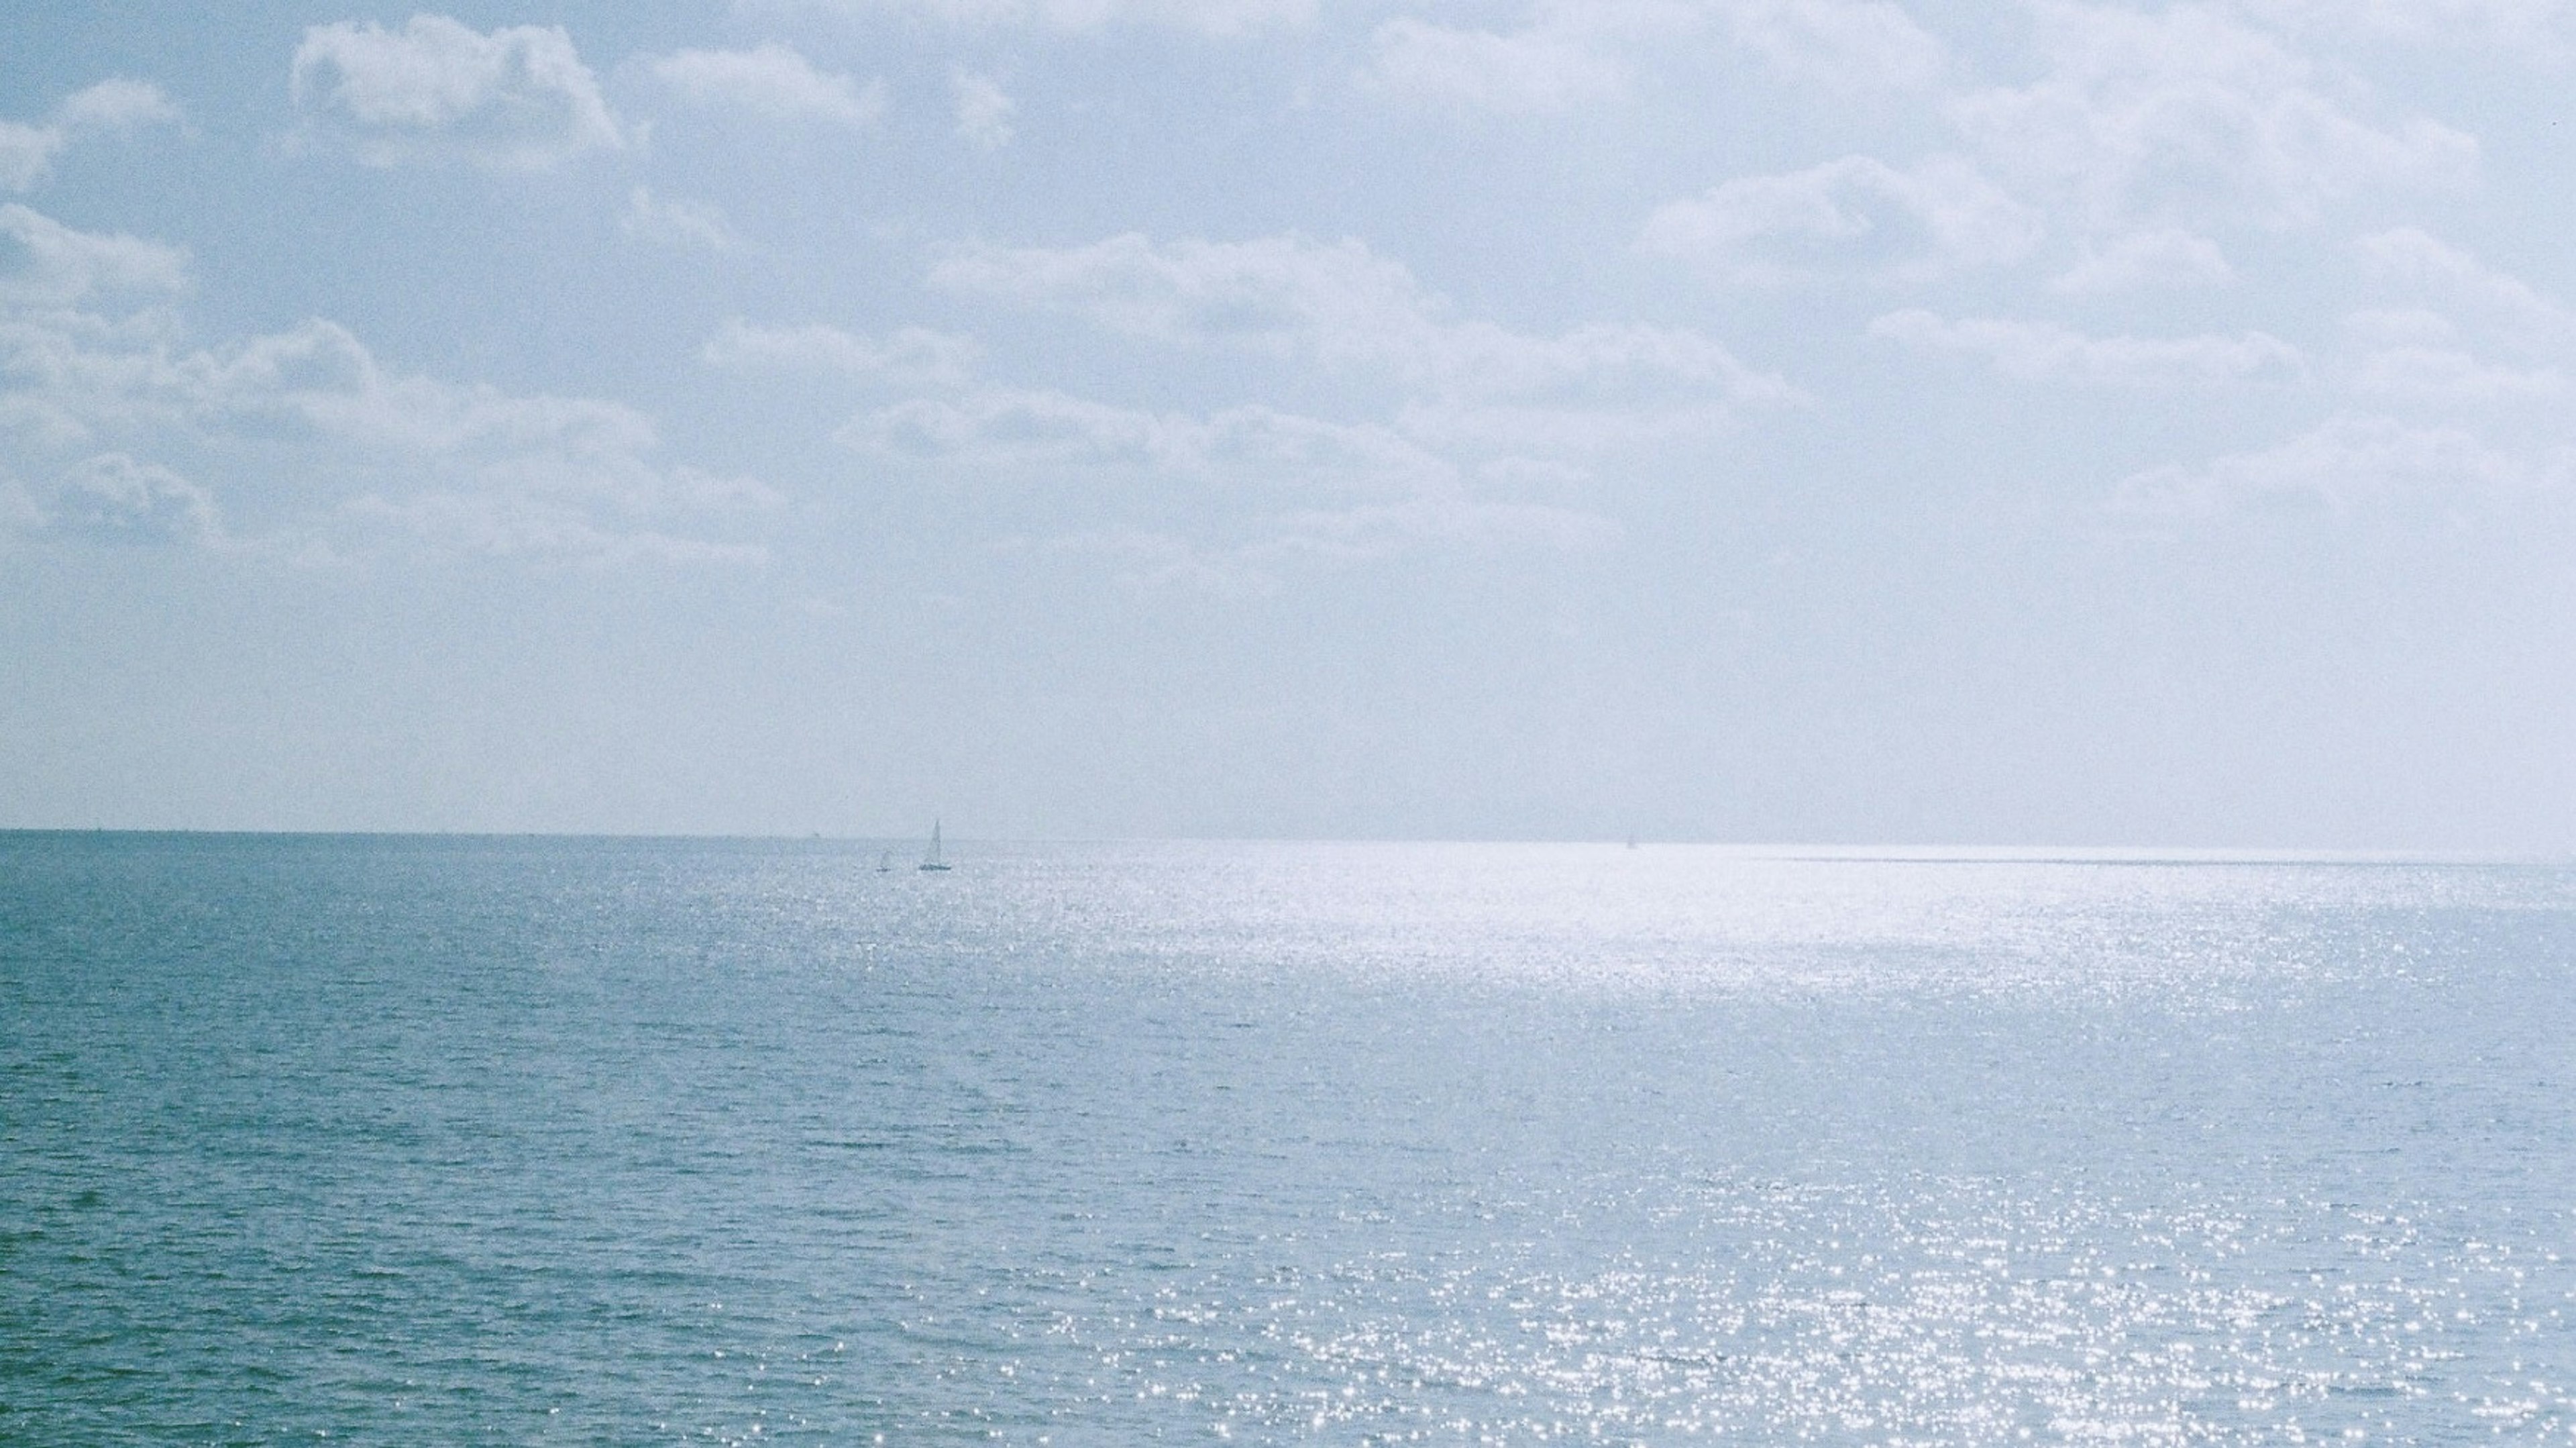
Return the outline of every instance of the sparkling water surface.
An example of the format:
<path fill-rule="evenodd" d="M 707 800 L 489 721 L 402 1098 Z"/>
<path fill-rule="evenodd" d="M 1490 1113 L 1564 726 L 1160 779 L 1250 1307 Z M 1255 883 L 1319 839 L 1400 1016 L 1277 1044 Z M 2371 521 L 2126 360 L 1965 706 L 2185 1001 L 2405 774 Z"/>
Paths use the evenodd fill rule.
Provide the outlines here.
<path fill-rule="evenodd" d="M 951 845 L 954 873 L 877 872 L 880 843 L 65 835 L 0 835 L 0 1441 L 44 1444 L 998 1442 L 2470 1443 L 2576 1440 L 2576 870 L 2554 866 L 2107 856 L 1907 856 L 1670 846 Z"/>

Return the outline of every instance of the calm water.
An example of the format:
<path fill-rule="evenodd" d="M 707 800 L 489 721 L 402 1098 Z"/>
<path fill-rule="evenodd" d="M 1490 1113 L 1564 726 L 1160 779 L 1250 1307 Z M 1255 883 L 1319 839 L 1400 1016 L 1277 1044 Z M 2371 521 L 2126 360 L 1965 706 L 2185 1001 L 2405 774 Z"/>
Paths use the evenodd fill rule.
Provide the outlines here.
<path fill-rule="evenodd" d="M 875 873 L 875 844 L 0 835 L 0 1441 L 37 1443 L 1278 1442 L 2576 1442 L 2576 870 L 2225 861 L 1871 860 L 1681 847 L 952 846 L 953 874 Z"/>

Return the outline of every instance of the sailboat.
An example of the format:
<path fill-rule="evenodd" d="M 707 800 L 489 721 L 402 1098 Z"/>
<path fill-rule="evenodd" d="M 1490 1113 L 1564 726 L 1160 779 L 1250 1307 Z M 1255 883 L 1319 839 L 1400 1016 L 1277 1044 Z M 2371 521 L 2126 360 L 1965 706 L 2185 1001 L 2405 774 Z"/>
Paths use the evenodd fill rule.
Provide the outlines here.
<path fill-rule="evenodd" d="M 876 868 L 878 873 L 889 873 L 892 869 L 892 851 L 884 851 Z"/>
<path fill-rule="evenodd" d="M 941 836 L 939 822 L 935 820 L 926 855 L 918 867 L 922 871 L 949 871 L 952 867 L 943 860 L 941 854 Z"/>

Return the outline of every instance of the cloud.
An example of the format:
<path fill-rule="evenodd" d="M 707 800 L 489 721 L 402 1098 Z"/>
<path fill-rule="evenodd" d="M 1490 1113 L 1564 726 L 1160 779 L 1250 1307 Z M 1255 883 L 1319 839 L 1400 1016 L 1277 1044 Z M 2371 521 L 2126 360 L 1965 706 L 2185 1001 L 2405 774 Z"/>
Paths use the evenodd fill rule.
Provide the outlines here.
<path fill-rule="evenodd" d="M 2357 392 L 2385 399 L 2448 406 L 2470 406 L 2563 401 L 2572 395 L 2569 375 L 2554 368 L 2520 369 L 2482 361 L 2463 349 L 2443 347 L 2399 346 L 2381 348 L 2364 356 L 2353 370 L 2352 384 Z"/>
<path fill-rule="evenodd" d="M 2419 45 L 2468 46 L 2489 49 L 2504 57 L 2544 64 L 2560 63 L 2568 56 L 2571 13 L 2564 0 L 2237 0 L 2239 8 L 2269 24 L 2337 42 L 2356 38 Z"/>
<path fill-rule="evenodd" d="M 0 186 L 17 191 L 27 191 L 49 172 L 53 157 L 66 143 L 66 136 L 57 128 L 32 126 L 0 119 Z"/>
<path fill-rule="evenodd" d="M 2576 340 L 2576 314 L 2519 279 L 2486 265 L 2472 254 L 2448 244 L 2422 230 L 2410 227 L 2389 230 L 2362 237 L 2354 247 L 2367 275 L 2434 296 L 2482 315 L 2530 341 L 2554 345 Z"/>
<path fill-rule="evenodd" d="M 737 250 L 746 244 L 729 222 L 722 210 L 710 203 L 658 198 L 647 188 L 639 185 L 631 189 L 628 206 L 619 219 L 622 232 L 630 237 L 719 252 Z"/>
<path fill-rule="evenodd" d="M 36 534 L 43 529 L 45 522 L 43 510 L 23 486 L 4 469 L 0 469 L 0 548 L 4 548 L 15 536 Z"/>
<path fill-rule="evenodd" d="M 542 395 L 509 395 L 487 385 L 462 385 L 388 372 L 353 334 L 336 323 L 315 319 L 219 353 L 201 353 L 181 360 L 175 370 L 181 395 L 201 411 L 295 422 L 321 436 L 419 456 L 503 457 L 535 451 L 618 466 L 656 447 L 655 428 L 646 416 L 619 403 Z"/>
<path fill-rule="evenodd" d="M 2041 239 L 2041 220 L 1958 158 L 1936 157 L 1903 172 L 1873 158 L 1855 155 L 1787 175 L 1744 177 L 1723 183 L 1701 197 L 1669 203 L 1651 214 L 1640 237 L 1645 250 L 1691 262 L 1739 283 L 1772 284 L 1829 276 L 1858 276 L 1894 280 L 1919 279 L 1957 268 L 2012 262 L 2028 254 Z"/>
<path fill-rule="evenodd" d="M 310 555 L 387 548 L 403 537 L 445 549 L 480 536 L 523 556 L 553 545 L 592 557 L 642 556 L 740 559 L 781 499 L 762 483 L 662 461 L 652 419 L 615 401 L 507 392 L 389 369 L 348 329 L 323 319 L 213 347 L 188 346 L 168 308 L 148 305 L 123 318 L 88 309 L 119 299 L 151 301 L 185 281 L 179 254 L 155 243 L 77 232 L 16 205 L 0 207 L 0 235 L 31 259 L 0 284 L 0 463 L 30 477 L 61 469 L 62 483 L 38 508 L 48 533 L 210 542 Z M 186 456 L 236 460 L 247 454 L 263 459 L 240 483 L 263 497 L 278 529 L 253 538 L 219 529 L 214 489 L 184 478 L 153 459 Z M 390 527 L 399 518 L 441 523 L 434 535 Z M 458 521 L 471 515 L 493 520 L 480 533 Z"/>
<path fill-rule="evenodd" d="M 1236 515 L 1231 543 L 1199 543 L 1154 528 L 1085 530 L 1033 546 L 1044 553 L 1104 560 L 1121 586 L 1150 591 L 1177 588 L 1235 598 L 1275 592 L 1286 567 L 1358 565 L 1422 551 L 1597 551 L 1621 541 L 1618 525 L 1591 514 L 1549 504 L 1470 496 L 1468 474 L 1457 461 L 1388 426 L 1328 421 L 1256 405 L 1196 414 L 1130 409 L 1048 390 L 990 388 L 951 398 L 918 398 L 863 413 L 837 434 L 842 442 L 888 462 L 924 467 L 984 483 L 1000 479 L 1066 485 L 1093 496 L 1107 485 L 1143 501 L 1181 496 L 1193 512 L 1214 504 Z M 1506 459 L 1476 472 L 1476 480 L 1562 485 L 1577 472 L 1523 459 Z M 1319 506 L 1318 496 L 1347 500 Z"/>
<path fill-rule="evenodd" d="M 836 434 L 844 443 L 883 455 L 918 460 L 965 459 L 978 466 L 1121 467 L 1174 472 L 1189 451 L 1189 423 L 1048 391 L 992 390 L 961 400 L 915 399 L 861 416 Z"/>
<path fill-rule="evenodd" d="M 2005 374 L 2024 379 L 2136 384 L 2213 383 L 2295 379 L 2305 372 L 2305 359 L 2298 349 L 2263 332 L 2174 338 L 2092 337 L 2052 323 L 1988 319 L 1949 320 L 1920 309 L 1889 313 L 1872 321 L 1869 334 L 1928 352 L 1953 352 L 1982 357 Z"/>
<path fill-rule="evenodd" d="M 1177 479 L 1214 486 L 1392 496 L 1457 487 L 1456 466 L 1386 427 L 1325 421 L 1260 406 L 1237 407 L 1202 416 L 1125 408 L 1051 391 L 995 388 L 952 399 L 917 398 L 865 414 L 840 431 L 841 441 L 883 457 L 961 466 L 978 473 L 1008 470 L 1121 472 L 1135 478 Z"/>
<path fill-rule="evenodd" d="M 2528 284 L 2419 229 L 2399 228 L 2364 236 L 2354 246 L 2364 276 L 2405 294 L 2416 306 L 2359 309 L 2346 318 L 2346 331 L 2362 351 L 2348 372 L 2354 390 L 2381 400 L 2451 408 L 2563 402 L 2570 394 L 2569 366 L 2576 365 L 2576 314 Z M 2471 340 L 2524 358 L 2528 366 L 2483 360 L 2471 350 Z"/>
<path fill-rule="evenodd" d="M 2343 320 L 2344 331 L 2358 344 L 2377 347 L 2448 346 L 2457 342 L 2460 333 L 2457 325 L 2449 316 L 2424 308 L 2367 308 L 2348 313 Z"/>
<path fill-rule="evenodd" d="M 1076 317 L 1110 334 L 1187 350 L 1262 355 L 1345 380 L 1367 376 L 1396 389 L 1390 420 L 1338 421 L 1256 404 L 1193 412 L 1132 407 L 1047 387 L 980 386 L 873 407 L 849 421 L 837 438 L 887 463 L 976 481 L 1065 486 L 1071 496 L 1253 519 L 1258 536 L 1202 545 L 1153 528 L 1086 531 L 1065 549 L 1113 560 L 1129 584 L 1260 592 L 1286 567 L 1353 564 L 1424 549 L 1612 547 L 1617 526 L 1546 497 L 1590 484 L 1589 455 L 1725 425 L 1740 408 L 1802 402 L 1784 381 L 1748 370 L 1716 342 L 1687 329 L 1602 323 L 1536 335 L 1461 316 L 1403 267 L 1354 241 L 1326 244 L 1290 234 L 1233 243 L 1127 235 L 1073 248 L 967 247 L 937 265 L 929 280 L 941 291 Z M 816 327 L 773 333 L 736 325 L 710 345 L 710 360 L 793 359 L 876 375 L 893 346 Z M 1536 490 L 1540 500 L 1479 496 Z"/>
<path fill-rule="evenodd" d="M 731 107 L 773 120 L 823 122 L 857 128 L 873 124 L 884 111 L 885 99 L 881 82 L 859 87 L 847 76 L 818 72 L 797 50 L 772 41 L 747 51 L 684 50 L 650 60 L 646 68 L 659 80 L 698 105 Z"/>
<path fill-rule="evenodd" d="M 1546 495 L 1588 483 L 1590 471 L 1563 461 L 1723 427 L 1739 409 L 1802 401 L 1784 381 L 1748 370 L 1713 340 L 1683 329 L 1600 323 L 1539 336 L 1460 316 L 1405 268 L 1353 240 L 1329 245 L 1291 235 L 1230 244 L 1191 239 L 1160 243 L 1132 234 L 1073 249 L 971 247 L 936 267 L 930 280 L 944 290 L 1079 317 L 1111 333 L 1182 348 L 1267 355 L 1339 378 L 1373 374 L 1403 398 L 1390 421 L 1329 421 L 1255 404 L 1200 414 L 1138 410 L 1049 390 L 987 388 L 948 398 L 917 398 L 861 415 L 839 434 L 854 447 L 965 478 L 1082 479 L 1089 495 L 1120 487 L 1146 500 L 1188 498 L 1193 511 L 1257 509 L 1259 538 L 1201 546 L 1151 530 L 1087 536 L 1082 549 L 1111 556 L 1128 586 L 1187 586 L 1224 594 L 1273 588 L 1283 568 L 1355 565 L 1423 550 L 1598 549 L 1618 542 L 1616 525 L 1551 503 L 1476 495 L 1534 488 Z M 1319 508 L 1318 493 L 1352 500 Z"/>
<path fill-rule="evenodd" d="M 461 159 L 498 167 L 533 170 L 624 144 L 623 130 L 561 27 L 507 26 L 483 35 L 445 16 L 417 15 L 399 32 L 368 22 L 348 21 L 308 28 L 292 62 L 291 94 L 312 132 L 341 142 L 370 166 Z"/>
<path fill-rule="evenodd" d="M 1553 0 L 1537 7 L 1533 23 L 1511 32 L 1454 27 L 1404 15 L 1382 22 L 1372 36 L 1370 61 L 1359 77 L 1363 85 L 1383 93 L 1467 109 L 1526 114 L 1554 114 L 1628 97 L 1638 72 L 1679 55 L 1697 69 L 1710 41 L 1752 55 L 1771 71 L 1797 83 L 1845 93 L 1912 89 L 1929 83 L 1947 67 L 1945 50 L 1894 4 L 1861 0 Z"/>
<path fill-rule="evenodd" d="M 1172 27 L 1220 37 L 1245 35 L 1276 28 L 1305 26 L 1315 19 L 1317 0 L 800 0 L 785 0 L 798 8 L 820 8 L 855 14 L 907 14 L 921 19 L 962 26 L 1032 26 L 1067 31 L 1087 31 L 1115 25 L 1148 25 Z"/>
<path fill-rule="evenodd" d="M 1953 102 L 1953 119 L 1981 148 L 1996 172 L 2058 199 L 2100 228 L 2241 221 L 2273 227 L 2306 223 L 2330 202 L 2373 188 L 2449 183 L 2474 170 L 2479 152 L 2473 138 L 2422 116 L 2378 124 L 2357 116 L 2310 60 L 2215 8 L 2185 4 L 2151 12 L 2041 0 L 2038 12 L 2047 72 L 2032 85 L 1976 91 Z"/>
<path fill-rule="evenodd" d="M 184 290 L 188 281 L 186 253 L 171 246 L 126 235 L 82 232 L 68 227 L 19 203 L 0 204 L 0 305 L 71 306 L 101 294 L 168 293 Z"/>
<path fill-rule="evenodd" d="M 1718 6 L 1738 43 L 1762 56 L 1777 72 L 1808 82 L 1843 91 L 1905 89 L 1929 84 L 1947 68 L 1947 51 L 1898 5 L 1847 0 L 1726 0 Z"/>
<path fill-rule="evenodd" d="M 1799 397 L 1784 381 L 1743 367 L 1723 346 L 1693 331 L 1636 324 L 1592 324 L 1550 337 L 1515 332 L 1490 322 L 1454 318 L 1446 301 L 1422 287 L 1409 270 L 1352 240 L 1328 245 L 1292 235 L 1229 244 L 1188 238 L 1164 244 L 1130 233 L 1084 247 L 1061 249 L 976 248 L 959 253 L 933 269 L 932 284 L 945 290 L 1073 313 L 1116 332 L 1184 346 L 1243 348 L 1330 366 L 1380 370 L 1414 391 L 1454 400 L 1499 400 L 1592 411 L 1782 405 Z"/>
<path fill-rule="evenodd" d="M 1282 586 L 1275 574 L 1246 558 L 1241 549 L 1204 547 L 1172 533 L 1137 529 L 1099 529 L 1064 535 L 1033 544 L 1015 539 L 1003 551 L 1032 551 L 1047 555 L 1104 561 L 1110 567 L 1112 581 L 1127 592 L 1146 595 L 1176 592 L 1235 600 L 1275 596 Z"/>
<path fill-rule="evenodd" d="M 1527 551 L 1559 553 L 1597 552 L 1618 546 L 1625 533 L 1615 522 L 1595 515 L 1553 506 L 1475 500 L 1451 494 L 1435 494 L 1395 502 L 1264 514 L 1252 521 L 1250 540 L 1207 545 L 1167 532 L 1139 529 L 1088 530 L 1045 540 L 1033 548 L 1045 554 L 1105 561 L 1117 585 L 1137 593 L 1181 592 L 1236 599 L 1277 595 L 1287 569 L 1361 566 L 1430 551 L 1485 553 Z"/>
<path fill-rule="evenodd" d="M 1072 312 L 1116 331 L 1176 343 L 1245 343 L 1283 351 L 1310 346 L 1331 352 L 1380 350 L 1391 328 L 1412 334 L 1429 325 L 1419 287 L 1404 266 L 1375 256 L 1357 240 L 1325 245 L 1292 235 L 1232 244 L 1186 239 L 1164 244 L 1131 232 L 1086 246 L 1059 249 L 982 246 L 964 249 L 933 267 L 930 283 L 947 291 Z"/>
<path fill-rule="evenodd" d="M 1372 37 L 1372 60 L 1361 76 L 1363 83 L 1380 92 L 1469 109 L 1532 114 L 1564 113 L 1586 103 L 1622 96 L 1628 84 L 1624 68 L 1603 53 L 1592 36 L 1573 26 L 1543 26 L 1508 35 L 1440 26 L 1410 17 L 1399 17 L 1382 23 Z"/>
<path fill-rule="evenodd" d="M 951 80 L 958 135 L 987 152 L 999 149 L 1013 138 L 1012 118 L 1018 107 L 993 78 L 960 70 L 952 73 Z"/>
<path fill-rule="evenodd" d="M 179 122 L 182 112 L 155 85 L 129 79 L 112 77 L 63 99 L 45 123 L 33 124 L 0 120 L 0 187 L 25 192 L 46 178 L 57 155 L 75 141 L 93 135 L 126 133 L 149 125 Z"/>
<path fill-rule="evenodd" d="M 1389 503 L 1334 510 L 1309 510 L 1281 516 L 1279 533 L 1248 551 L 1249 556 L 1263 559 L 1301 556 L 1345 563 L 1372 561 L 1433 544 L 1479 550 L 1530 548 L 1561 552 L 1595 552 L 1616 546 L 1625 536 L 1617 523 L 1596 515 L 1554 506 L 1470 499 L 1452 494 L 1435 494 Z"/>
<path fill-rule="evenodd" d="M 442 551 L 478 551 L 510 556 L 555 555 L 582 561 L 745 561 L 761 554 L 758 545 L 737 539 L 683 535 L 676 528 L 730 532 L 773 511 L 783 500 L 763 483 L 658 461 L 659 438 L 651 418 L 618 402 L 502 392 L 494 387 L 388 372 L 351 333 L 333 323 L 314 321 L 182 367 L 218 427 L 229 419 L 280 424 L 333 450 L 309 455 L 342 458 L 340 472 L 365 490 L 342 502 L 332 518 L 382 542 L 387 529 Z"/>
<path fill-rule="evenodd" d="M 830 371 L 868 380 L 942 384 L 961 384 L 970 372 L 979 350 L 972 339 L 917 327 L 902 328 L 882 339 L 866 338 L 819 323 L 790 327 L 760 327 L 736 318 L 725 323 L 703 348 L 702 359 L 713 366 L 740 369 L 774 367 Z"/>
<path fill-rule="evenodd" d="M 138 461 L 124 453 L 105 453 L 83 460 L 62 475 L 50 499 L 40 510 L 40 530 L 52 536 L 102 543 L 149 545 L 212 544 L 224 535 L 214 500 L 207 491 L 164 466 Z"/>
<path fill-rule="evenodd" d="M 56 123 L 75 134 L 96 131 L 118 132 L 156 124 L 175 124 L 183 118 L 180 109 L 155 84 L 124 78 L 108 79 L 67 97 L 55 111 Z"/>
<path fill-rule="evenodd" d="M 1721 431 L 1738 419 L 1738 408 L 1718 400 L 1667 399 L 1657 402 L 1603 403 L 1481 401 L 1451 397 L 1408 400 L 1397 412 L 1396 425 L 1407 436 L 1431 446 L 1487 450 L 1498 449 L 1555 454 L 1584 454 L 1665 444 Z"/>
<path fill-rule="evenodd" d="M 596 569 L 680 565 L 756 566 L 766 561 L 767 549 L 758 543 L 731 542 L 686 536 L 650 528 L 608 528 L 584 509 L 556 500 L 522 494 L 431 492 L 401 497 L 367 494 L 344 503 L 331 519 L 340 549 L 372 554 L 391 548 L 406 554 L 452 557 L 488 557 L 545 563 L 558 562 Z"/>
<path fill-rule="evenodd" d="M 2088 241 L 2077 264 L 2049 282 L 2051 290 L 2070 295 L 2095 295 L 2148 288 L 2221 285 L 2233 281 L 2235 273 L 2218 246 L 2207 238 L 2180 229 L 2164 228 L 2127 233 L 2100 247 Z"/>
<path fill-rule="evenodd" d="M 2576 461 L 2565 448 L 2535 457 L 2504 452 L 2457 428 L 2416 426 L 2381 417 L 2345 414 L 2274 448 L 2228 456 L 2199 467 L 2169 466 L 2138 473 L 2123 481 L 2114 500 L 2117 510 L 2147 516 L 2208 516 L 2250 507 L 2317 506 L 2338 514 L 2405 501 L 2461 504 L 2486 496 L 2564 485 Z"/>

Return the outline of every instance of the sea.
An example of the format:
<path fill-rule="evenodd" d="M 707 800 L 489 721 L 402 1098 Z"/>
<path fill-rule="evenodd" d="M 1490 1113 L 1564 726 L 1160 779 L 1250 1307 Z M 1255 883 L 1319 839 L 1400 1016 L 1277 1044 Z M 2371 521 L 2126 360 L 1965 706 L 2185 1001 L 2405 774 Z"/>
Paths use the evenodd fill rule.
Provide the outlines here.
<path fill-rule="evenodd" d="M 49 1445 L 276 1444 L 2542 1444 L 2576 1439 L 2576 874 L 2567 864 L 2176 853 L 1329 843 L 997 844 L 951 839 L 943 875 L 895 841 L 0 834 L 0 1443 Z"/>

